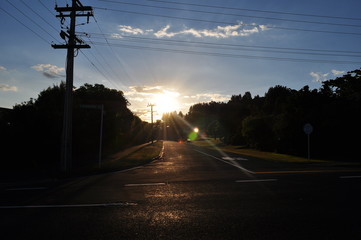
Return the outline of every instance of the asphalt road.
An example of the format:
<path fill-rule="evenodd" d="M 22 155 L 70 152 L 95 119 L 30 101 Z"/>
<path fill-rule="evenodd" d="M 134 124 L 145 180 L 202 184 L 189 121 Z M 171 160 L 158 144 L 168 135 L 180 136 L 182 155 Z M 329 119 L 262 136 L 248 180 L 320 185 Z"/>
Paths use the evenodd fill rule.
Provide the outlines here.
<path fill-rule="evenodd" d="M 164 158 L 142 167 L 131 170 L 74 179 L 64 182 L 40 182 L 8 186 L 2 185 L 0 189 L 0 223 L 1 239 L 361 239 L 361 172 L 344 166 L 329 166 L 317 164 L 289 164 L 269 162 L 237 155 L 227 155 L 221 152 L 208 150 L 188 144 L 164 142 Z"/>

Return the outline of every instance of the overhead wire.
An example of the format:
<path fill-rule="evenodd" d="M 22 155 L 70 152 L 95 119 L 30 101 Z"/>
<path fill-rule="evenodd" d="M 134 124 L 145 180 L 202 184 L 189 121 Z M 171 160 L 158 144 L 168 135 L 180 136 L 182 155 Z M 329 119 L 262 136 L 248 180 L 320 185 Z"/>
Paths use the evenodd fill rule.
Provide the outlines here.
<path fill-rule="evenodd" d="M 24 16 L 28 19 L 39 28 L 47 34 L 56 41 L 59 41 L 45 29 L 40 25 L 32 19 L 26 14 L 17 7 L 12 3 L 8 0 L 5 1 L 8 3 L 12 6 Z"/>
<path fill-rule="evenodd" d="M 79 50 L 80 52 L 94 68 L 97 72 L 101 74 L 104 78 L 116 88 L 118 88 L 118 86 L 117 86 L 113 83 L 109 79 L 97 66 L 97 65 L 93 63 L 89 57 L 80 49 Z"/>
<path fill-rule="evenodd" d="M 182 46 L 193 47 L 199 47 L 213 49 L 236 50 L 250 51 L 259 52 L 267 52 L 287 54 L 317 55 L 322 56 L 332 56 L 355 57 L 361 57 L 361 55 L 355 55 L 357 54 L 361 54 L 361 52 L 357 52 L 333 50 L 309 49 L 299 48 L 284 48 L 280 47 L 260 46 L 254 45 L 234 44 L 216 43 L 196 41 L 175 40 L 167 39 L 152 38 L 120 35 L 120 38 L 113 38 L 108 40 L 115 40 L 128 41 L 127 38 L 129 38 L 141 43 L 145 43 L 158 44 Z M 95 35 L 98 33 L 90 33 Z M 103 37 L 100 39 L 108 39 Z M 92 38 L 97 38 L 96 36 Z M 107 41 L 108 45 L 110 43 Z"/>
<path fill-rule="evenodd" d="M 36 15 L 40 18 L 52 28 L 57 32 L 58 32 L 58 29 L 57 29 L 45 19 L 31 7 L 22 0 L 19 0 L 28 8 Z"/>
<path fill-rule="evenodd" d="M 171 4 L 187 6 L 191 6 L 202 7 L 218 9 L 230 10 L 247 11 L 251 12 L 268 13 L 273 14 L 290 15 L 294 16 L 311 17 L 319 18 L 338 19 L 360 21 L 361 21 L 361 18 L 351 17 L 339 16 L 323 15 L 304 13 L 287 12 L 283 11 L 272 11 L 268 10 L 252 9 L 247 8 L 229 7 L 217 5 L 201 4 L 185 2 L 178 2 L 163 0 L 148 0 L 146 1 L 154 2 Z"/>
<path fill-rule="evenodd" d="M 208 56 L 227 57 L 236 58 L 255 59 L 268 60 L 283 61 L 302 62 L 323 63 L 346 64 L 361 64 L 361 60 L 360 62 L 344 60 L 333 60 L 313 59 L 291 58 L 280 57 L 258 56 L 251 55 L 235 54 L 212 52 L 197 51 L 180 49 L 159 48 L 135 45 L 121 44 L 112 43 L 111 45 L 113 46 L 132 49 L 138 49 L 155 51 L 162 52 L 180 53 L 184 54 L 199 55 Z M 99 45 L 103 45 L 106 43 L 97 42 L 93 42 L 94 44 Z"/>
<path fill-rule="evenodd" d="M 106 2 L 120 4 L 125 5 L 136 6 L 152 8 L 170 10 L 183 11 L 199 13 L 211 14 L 215 15 L 230 16 L 241 17 L 254 18 L 261 19 L 274 20 L 288 22 L 294 22 L 312 24 L 328 25 L 333 26 L 337 26 L 354 27 L 361 28 L 361 25 L 351 24 L 337 23 L 325 22 L 313 21 L 305 20 L 301 20 L 282 18 L 271 17 L 261 16 L 250 15 L 238 14 L 222 12 L 217 12 L 200 10 L 181 8 L 170 7 L 164 6 L 157 6 L 145 4 L 125 2 L 121 1 L 107 0 L 99 0 L 97 1 Z"/>
<path fill-rule="evenodd" d="M 35 31 L 31 28 L 23 23 L 23 22 L 13 15 L 4 9 L 5 8 L 0 7 L 0 9 L 6 13 L 8 15 L 15 20 L 20 24 L 36 35 L 38 37 L 45 42 L 50 45 L 51 43 L 42 36 Z"/>
<path fill-rule="evenodd" d="M 93 8 L 106 11 L 122 12 L 123 13 L 139 15 L 156 17 L 160 17 L 174 19 L 190 21 L 195 21 L 200 22 L 211 23 L 222 24 L 233 25 L 236 23 L 232 22 L 220 21 L 203 19 L 195 18 L 182 17 L 165 15 L 150 13 L 140 12 L 125 10 L 109 8 L 99 7 L 93 7 Z M 324 30 L 307 29 L 303 28 L 282 27 L 278 26 L 265 26 L 266 28 L 271 29 L 289 30 L 292 31 L 312 32 L 319 33 L 335 34 L 350 35 L 356 35 L 361 36 L 361 33 L 355 32 L 334 31 Z M 258 25 L 253 24 L 246 24 L 242 22 L 237 23 L 243 26 L 252 26 L 254 27 Z"/>
<path fill-rule="evenodd" d="M 130 75 L 128 73 L 125 68 L 123 63 L 120 60 L 118 54 L 114 51 L 112 47 L 109 43 L 107 38 L 106 38 L 104 33 L 99 24 L 96 18 L 95 17 L 94 15 L 93 18 L 98 28 L 101 33 L 101 35 L 106 42 L 113 55 L 117 58 L 116 59 L 120 65 L 121 66 L 123 67 L 124 72 L 129 80 L 130 79 L 131 79 Z M 104 57 L 105 62 L 107 62 L 107 65 L 110 66 L 110 64 L 106 60 Z M 112 71 L 114 70 L 111 67 Z"/>

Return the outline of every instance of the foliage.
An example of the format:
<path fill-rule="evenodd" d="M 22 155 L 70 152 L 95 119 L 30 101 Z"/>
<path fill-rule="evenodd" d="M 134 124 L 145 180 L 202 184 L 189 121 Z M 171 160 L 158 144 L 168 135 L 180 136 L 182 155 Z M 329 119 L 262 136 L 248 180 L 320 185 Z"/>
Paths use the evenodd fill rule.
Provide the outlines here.
<path fill-rule="evenodd" d="M 310 90 L 308 86 L 295 90 L 282 86 L 271 87 L 263 97 L 256 96 L 252 97 L 248 91 L 243 95 L 235 95 L 226 103 L 219 102 L 201 103 L 193 105 L 185 118 L 189 123 L 203 129 L 208 136 L 221 139 L 225 144 L 243 145 L 257 149 L 304 156 L 307 152 L 307 137 L 303 130 L 304 124 L 311 123 L 314 127 L 314 131 L 311 135 L 311 151 L 313 157 L 341 160 L 358 160 L 357 140 L 361 133 L 361 70 L 355 70 L 335 79 L 323 82 L 320 89 Z"/>
<path fill-rule="evenodd" d="M 91 164 L 97 160 L 99 152 L 101 117 L 101 105 L 104 110 L 103 123 L 102 154 L 106 155 L 120 150 L 125 147 L 150 141 L 151 135 L 151 128 L 150 124 L 143 122 L 128 109 L 129 102 L 125 99 L 123 92 L 107 88 L 99 84 L 92 85 L 86 84 L 74 90 L 73 119 L 73 167 L 78 167 L 85 164 Z M 65 84 L 61 83 L 40 92 L 37 99 L 31 99 L 27 102 L 15 105 L 12 111 L 2 117 L 2 122 L 8 123 L 1 125 L 2 144 L 5 150 L 7 165 L 18 168 L 35 168 L 58 169 L 60 157 L 64 99 L 65 93 Z"/>

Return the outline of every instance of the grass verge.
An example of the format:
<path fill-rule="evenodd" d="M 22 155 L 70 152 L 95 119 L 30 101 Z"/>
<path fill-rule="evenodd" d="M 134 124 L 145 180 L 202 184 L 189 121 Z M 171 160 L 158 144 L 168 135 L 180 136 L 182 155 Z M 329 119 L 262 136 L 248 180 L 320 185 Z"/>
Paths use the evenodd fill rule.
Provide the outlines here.
<path fill-rule="evenodd" d="M 245 148 L 241 146 L 229 145 L 224 144 L 220 140 L 208 139 L 202 139 L 191 142 L 194 145 L 211 149 L 218 149 L 224 152 L 234 153 L 247 156 L 259 158 L 261 159 L 274 161 L 294 163 L 329 163 L 329 161 L 322 160 L 316 159 L 310 159 L 289 155 L 270 152 L 266 152 L 253 149 Z"/>
<path fill-rule="evenodd" d="M 75 173 L 75 175 L 87 175 L 92 174 L 109 172 L 123 170 L 128 169 L 139 166 L 149 163 L 160 156 L 163 146 L 163 141 L 156 141 L 156 142 L 144 146 L 129 154 L 115 159 L 105 161 L 103 160 L 102 164 L 100 169 L 97 164 L 79 169 Z"/>
<path fill-rule="evenodd" d="M 110 161 L 105 162 L 102 166 L 102 169 L 107 170 L 119 170 L 126 169 L 142 165 L 150 162 L 159 156 L 162 150 L 163 145 L 163 141 L 158 141 L 151 144 L 147 145 L 134 152 L 127 156 L 125 156 L 121 158 Z"/>

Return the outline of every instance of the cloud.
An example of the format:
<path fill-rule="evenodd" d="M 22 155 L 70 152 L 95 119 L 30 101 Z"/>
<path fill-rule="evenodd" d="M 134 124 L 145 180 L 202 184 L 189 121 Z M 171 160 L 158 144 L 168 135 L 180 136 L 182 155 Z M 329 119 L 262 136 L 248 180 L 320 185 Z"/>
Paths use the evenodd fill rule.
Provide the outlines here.
<path fill-rule="evenodd" d="M 346 73 L 346 71 L 342 71 L 336 70 L 332 69 L 334 70 L 331 70 L 331 73 L 335 76 L 341 75 L 345 73 Z"/>
<path fill-rule="evenodd" d="M 221 102 L 227 101 L 229 100 L 231 96 L 229 95 L 224 95 L 216 93 L 203 93 L 199 94 L 196 94 L 194 98 L 190 97 L 192 98 L 192 101 L 205 102 L 212 102 L 210 101 Z M 187 97 L 189 98 L 189 96 L 184 96 Z"/>
<path fill-rule="evenodd" d="M 135 28 L 131 26 L 125 25 L 120 25 L 119 28 L 120 31 L 127 34 L 138 35 L 147 35 L 151 34 L 158 38 L 171 38 L 180 35 L 190 35 L 194 37 L 200 38 L 204 37 L 213 38 L 219 38 L 242 37 L 249 36 L 269 29 L 265 25 L 249 24 L 244 24 L 242 21 L 237 24 L 224 26 L 218 26 L 212 29 L 198 29 L 185 27 L 181 30 L 177 31 L 171 30 L 171 25 L 167 25 L 161 28 L 157 31 L 151 29 L 147 29 Z M 121 38 L 121 35 L 117 34 L 113 34 L 112 37 L 115 38 Z"/>
<path fill-rule="evenodd" d="M 148 95 L 151 94 L 160 94 L 164 93 L 161 86 L 153 86 L 155 87 L 149 86 L 130 86 L 131 91 L 129 92 L 124 93 L 127 94 L 132 94 L 136 93 Z"/>
<path fill-rule="evenodd" d="M 333 69 L 329 72 L 325 73 L 317 72 L 310 72 L 310 76 L 313 77 L 313 81 L 322 83 L 322 82 L 327 80 L 330 75 L 337 76 L 344 74 L 347 71 L 342 71 Z"/>
<path fill-rule="evenodd" d="M 17 92 L 17 90 L 18 90 L 16 86 L 10 86 L 6 84 L 0 84 L 0 90 L 3 91 L 10 91 Z"/>
<path fill-rule="evenodd" d="M 6 71 L 7 69 L 3 66 L 0 65 L 0 71 Z"/>
<path fill-rule="evenodd" d="M 49 64 L 38 64 L 31 67 L 32 68 L 37 71 L 42 72 L 44 76 L 48 78 L 52 78 L 65 77 L 65 75 L 60 73 L 63 73 L 65 70 L 65 68 L 62 68 L 55 65 Z"/>
<path fill-rule="evenodd" d="M 319 82 L 322 83 L 322 82 L 327 80 L 327 75 L 328 77 L 329 73 L 324 73 L 314 72 L 310 72 L 310 76 L 313 77 L 313 81 L 315 82 Z"/>
<path fill-rule="evenodd" d="M 251 24 L 250 26 L 247 26 L 241 22 L 237 23 L 239 24 L 223 26 L 218 26 L 212 29 L 202 29 L 186 28 L 180 31 L 169 31 L 170 25 L 165 26 L 160 30 L 154 33 L 154 37 L 155 36 L 159 38 L 166 37 L 173 37 L 177 35 L 191 35 L 198 38 L 204 37 L 219 38 L 242 37 L 249 36 L 252 34 L 258 33 L 262 31 L 267 30 L 266 26 L 262 25 Z"/>
<path fill-rule="evenodd" d="M 121 31 L 121 32 L 130 34 L 135 35 L 143 35 L 148 33 L 153 32 L 153 29 L 148 29 L 144 30 L 140 28 L 135 28 L 129 25 L 119 25 L 119 31 Z"/>

